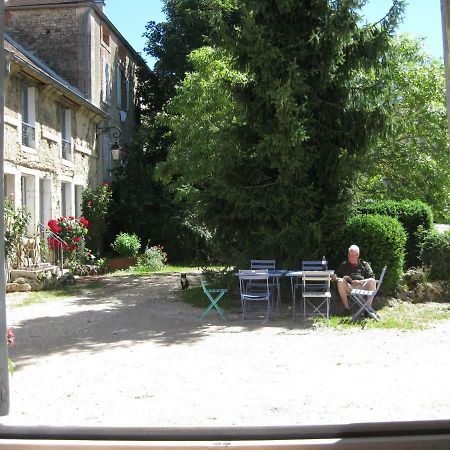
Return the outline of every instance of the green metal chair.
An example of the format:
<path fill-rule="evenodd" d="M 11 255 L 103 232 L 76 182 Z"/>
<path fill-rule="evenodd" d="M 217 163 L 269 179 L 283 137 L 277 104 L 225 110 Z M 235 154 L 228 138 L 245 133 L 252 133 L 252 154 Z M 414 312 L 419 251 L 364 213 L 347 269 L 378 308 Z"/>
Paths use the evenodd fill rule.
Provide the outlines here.
<path fill-rule="evenodd" d="M 210 302 L 209 306 L 208 306 L 200 317 L 202 320 L 211 310 L 211 309 L 215 308 L 224 321 L 225 319 L 225 315 L 223 310 L 218 304 L 219 300 L 223 297 L 226 292 L 229 290 L 224 288 L 223 289 L 207 288 L 207 284 L 205 280 L 201 279 L 201 284 L 204 294 L 206 295 Z"/>

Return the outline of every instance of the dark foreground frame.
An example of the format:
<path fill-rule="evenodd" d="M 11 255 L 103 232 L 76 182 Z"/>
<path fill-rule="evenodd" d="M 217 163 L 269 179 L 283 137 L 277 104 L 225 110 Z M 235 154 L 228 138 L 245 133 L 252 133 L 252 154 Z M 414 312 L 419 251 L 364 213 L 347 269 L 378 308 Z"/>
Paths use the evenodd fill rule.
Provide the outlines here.
<path fill-rule="evenodd" d="M 171 450 L 185 449 L 200 450 L 224 447 L 249 450 L 287 449 L 376 449 L 411 450 L 450 449 L 450 420 L 440 421 L 398 422 L 292 427 L 247 427 L 225 428 L 144 428 L 34 427 L 0 427 L 0 449 L 17 450 L 44 450 L 48 449 L 71 450 L 85 449 L 94 450 L 151 449 Z"/>

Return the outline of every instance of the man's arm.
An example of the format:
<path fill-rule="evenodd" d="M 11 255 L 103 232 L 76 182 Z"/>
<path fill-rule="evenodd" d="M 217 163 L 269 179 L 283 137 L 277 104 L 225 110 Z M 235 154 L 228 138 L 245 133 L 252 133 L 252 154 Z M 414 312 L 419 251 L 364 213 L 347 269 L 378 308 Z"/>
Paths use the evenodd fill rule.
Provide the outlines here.
<path fill-rule="evenodd" d="M 365 279 L 370 278 L 375 278 L 375 276 L 371 267 L 369 263 L 368 262 L 364 262 L 364 270 L 365 272 L 364 277 Z"/>

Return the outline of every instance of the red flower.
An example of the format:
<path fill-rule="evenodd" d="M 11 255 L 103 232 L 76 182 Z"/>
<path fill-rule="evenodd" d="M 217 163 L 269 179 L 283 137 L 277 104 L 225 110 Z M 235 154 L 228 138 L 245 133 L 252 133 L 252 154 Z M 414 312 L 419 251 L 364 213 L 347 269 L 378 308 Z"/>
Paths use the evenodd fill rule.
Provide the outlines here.
<path fill-rule="evenodd" d="M 80 236 L 77 236 L 73 238 L 73 241 L 76 242 L 80 242 L 81 238 Z"/>
<path fill-rule="evenodd" d="M 70 246 L 70 251 L 75 251 L 77 249 L 77 245 L 74 245 Z"/>
<path fill-rule="evenodd" d="M 89 221 L 82 216 L 80 216 L 79 220 L 80 224 L 86 228 L 88 227 L 89 223 Z"/>
<path fill-rule="evenodd" d="M 15 336 L 12 328 L 9 328 L 7 331 L 6 338 L 7 336 L 7 345 L 10 346 L 14 345 L 15 343 Z"/>
<path fill-rule="evenodd" d="M 74 216 L 69 216 L 69 220 L 74 220 L 75 219 Z"/>
<path fill-rule="evenodd" d="M 104 182 L 103 185 L 103 186 L 108 187 L 109 187 L 109 183 L 108 182 Z"/>

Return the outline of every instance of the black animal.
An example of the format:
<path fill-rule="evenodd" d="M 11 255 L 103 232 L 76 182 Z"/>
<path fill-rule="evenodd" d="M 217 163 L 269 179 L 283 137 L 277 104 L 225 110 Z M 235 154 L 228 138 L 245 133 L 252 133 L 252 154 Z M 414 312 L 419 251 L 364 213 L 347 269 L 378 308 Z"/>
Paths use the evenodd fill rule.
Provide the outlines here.
<path fill-rule="evenodd" d="M 186 273 L 182 273 L 181 276 L 181 286 L 182 290 L 187 290 L 189 286 L 189 282 L 187 278 Z"/>

